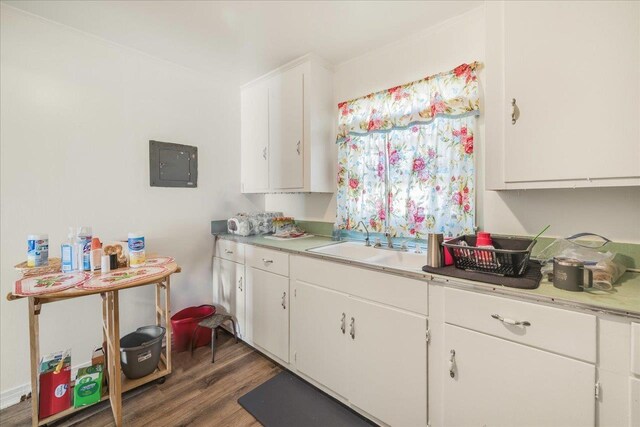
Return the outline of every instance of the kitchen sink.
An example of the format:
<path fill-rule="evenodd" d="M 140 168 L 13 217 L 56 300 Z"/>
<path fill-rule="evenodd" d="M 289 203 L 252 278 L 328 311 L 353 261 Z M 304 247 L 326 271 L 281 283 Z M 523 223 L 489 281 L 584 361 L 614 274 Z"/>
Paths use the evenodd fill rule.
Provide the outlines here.
<path fill-rule="evenodd" d="M 342 242 L 340 243 L 306 250 L 309 252 L 321 254 L 338 258 L 346 259 L 395 268 L 413 271 L 421 271 L 422 266 L 426 265 L 426 253 L 418 254 L 412 252 L 397 250 L 392 250 L 385 248 L 366 247 L 363 242 Z"/>

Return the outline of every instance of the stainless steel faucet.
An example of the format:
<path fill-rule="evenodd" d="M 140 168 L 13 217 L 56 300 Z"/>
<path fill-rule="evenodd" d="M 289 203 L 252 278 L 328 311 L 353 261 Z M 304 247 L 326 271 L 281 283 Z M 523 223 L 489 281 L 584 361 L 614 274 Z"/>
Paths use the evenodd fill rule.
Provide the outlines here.
<path fill-rule="evenodd" d="M 364 228 L 366 232 L 365 246 L 368 247 L 372 246 L 371 245 L 370 242 L 369 233 L 368 229 L 365 223 L 361 220 L 356 226 L 356 229 L 361 223 Z"/>
<path fill-rule="evenodd" d="M 394 248 L 392 238 L 390 233 L 388 232 L 387 232 L 384 234 L 387 240 L 387 247 L 391 249 L 393 249 Z"/>

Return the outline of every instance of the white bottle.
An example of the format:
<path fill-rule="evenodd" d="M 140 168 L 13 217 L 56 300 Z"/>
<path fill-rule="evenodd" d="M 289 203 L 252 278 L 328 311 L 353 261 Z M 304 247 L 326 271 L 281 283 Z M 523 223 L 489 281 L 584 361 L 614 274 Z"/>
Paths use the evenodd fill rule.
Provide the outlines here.
<path fill-rule="evenodd" d="M 78 229 L 76 236 L 76 242 L 82 245 L 82 262 L 79 266 L 81 270 L 87 271 L 91 271 L 91 266 L 90 262 L 91 256 L 92 231 L 91 227 L 83 226 Z"/>

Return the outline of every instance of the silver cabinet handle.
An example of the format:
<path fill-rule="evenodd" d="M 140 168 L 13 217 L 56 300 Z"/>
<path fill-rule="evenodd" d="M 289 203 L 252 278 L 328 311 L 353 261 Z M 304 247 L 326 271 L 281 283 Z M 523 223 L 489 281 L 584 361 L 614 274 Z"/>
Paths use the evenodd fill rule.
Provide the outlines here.
<path fill-rule="evenodd" d="M 519 110 L 517 105 L 516 104 L 516 99 L 514 98 L 512 98 L 512 103 L 511 101 L 512 108 L 512 112 L 511 117 L 512 121 L 512 125 L 515 125 L 519 116 Z"/>
<path fill-rule="evenodd" d="M 296 149 L 298 155 L 302 154 L 301 153 L 301 141 L 298 141 L 296 145 L 297 148 Z"/>
<path fill-rule="evenodd" d="M 241 276 L 238 282 L 238 288 L 241 292 L 243 289 L 243 284 L 242 286 L 243 279 Z"/>
<path fill-rule="evenodd" d="M 346 314 L 344 313 L 342 313 L 341 322 L 341 327 L 340 327 L 342 334 L 345 334 L 346 326 Z"/>
<path fill-rule="evenodd" d="M 269 259 L 262 258 L 263 263 L 267 265 L 274 263 L 273 262 L 273 260 Z"/>
<path fill-rule="evenodd" d="M 503 317 L 497 314 L 492 314 L 491 317 L 500 321 L 506 324 L 518 326 L 531 326 L 531 323 L 528 321 L 518 321 L 511 319 L 507 318 L 503 318 Z"/>
<path fill-rule="evenodd" d="M 262 156 L 265 161 L 267 158 L 267 150 L 266 146 L 263 150 L 263 152 Z"/>
<path fill-rule="evenodd" d="M 352 339 L 355 339 L 355 318 L 353 317 L 351 317 L 350 328 L 350 335 Z"/>
<path fill-rule="evenodd" d="M 225 249 L 225 253 L 228 254 L 233 254 L 233 251 L 229 250 L 230 249 Z"/>
<path fill-rule="evenodd" d="M 286 309 L 286 301 L 285 303 L 286 297 L 286 292 L 283 292 L 282 301 L 282 303 L 281 304 L 283 309 Z"/>
<path fill-rule="evenodd" d="M 449 367 L 449 373 L 451 378 L 455 378 L 455 350 L 452 349 L 450 352 Z"/>

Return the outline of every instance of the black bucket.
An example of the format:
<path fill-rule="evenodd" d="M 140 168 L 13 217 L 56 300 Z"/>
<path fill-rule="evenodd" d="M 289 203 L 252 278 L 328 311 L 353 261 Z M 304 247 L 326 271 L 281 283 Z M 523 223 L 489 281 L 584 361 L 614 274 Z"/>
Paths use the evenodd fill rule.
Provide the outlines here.
<path fill-rule="evenodd" d="M 120 339 L 121 368 L 126 377 L 130 379 L 137 379 L 153 373 L 157 367 L 159 362 L 162 348 L 162 341 L 166 331 L 164 327 L 152 325 L 139 328 L 134 332 L 128 334 Z"/>

